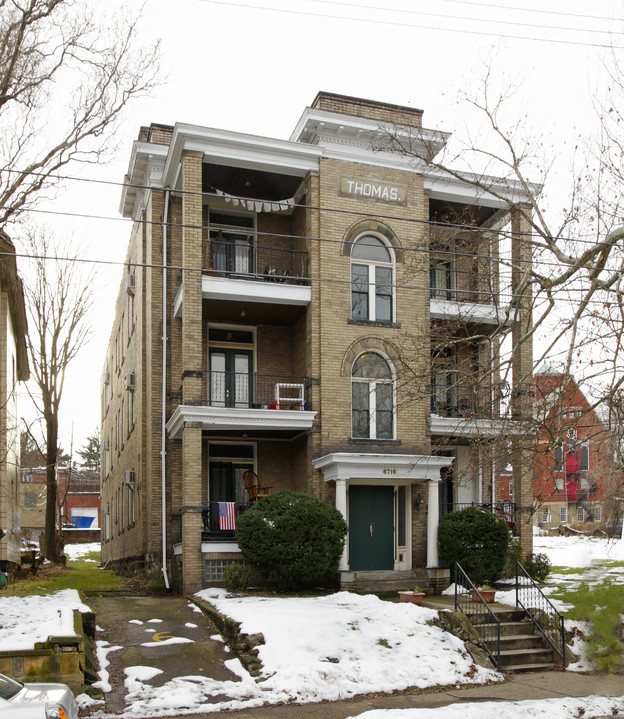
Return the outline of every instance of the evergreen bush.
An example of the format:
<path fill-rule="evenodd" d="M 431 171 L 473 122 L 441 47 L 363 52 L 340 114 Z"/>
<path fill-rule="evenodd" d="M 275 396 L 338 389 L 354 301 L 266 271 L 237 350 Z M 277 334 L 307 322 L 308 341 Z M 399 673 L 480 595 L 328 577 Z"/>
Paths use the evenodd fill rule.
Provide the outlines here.
<path fill-rule="evenodd" d="M 312 496 L 290 491 L 282 491 L 265 497 L 251 507 L 239 518 L 236 533 L 238 544 L 244 557 L 253 565 L 257 567 L 266 580 L 286 589 L 296 589 L 334 582 L 347 531 L 347 526 L 341 514 L 335 507 Z"/>
<path fill-rule="evenodd" d="M 544 582 L 550 573 L 551 563 L 547 555 L 543 553 L 539 553 L 535 554 L 531 553 L 527 553 L 525 559 L 524 566 L 529 575 L 537 582 Z"/>
<path fill-rule="evenodd" d="M 243 562 L 234 561 L 225 568 L 223 574 L 223 578 L 226 589 L 230 592 L 239 592 L 248 588 L 251 581 L 251 574 L 248 566 L 242 563 Z"/>
<path fill-rule="evenodd" d="M 452 568 L 457 561 L 476 586 L 488 583 L 492 583 L 499 579 L 504 569 L 507 559 L 510 534 L 504 518 L 485 510 L 470 507 L 465 509 L 448 513 L 440 519 L 438 534 L 440 557 Z"/>

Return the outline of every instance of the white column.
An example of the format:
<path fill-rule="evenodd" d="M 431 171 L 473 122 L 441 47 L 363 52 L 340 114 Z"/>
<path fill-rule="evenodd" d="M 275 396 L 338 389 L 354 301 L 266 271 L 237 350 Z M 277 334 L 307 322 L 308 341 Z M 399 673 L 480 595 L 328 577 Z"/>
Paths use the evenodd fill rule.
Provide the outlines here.
<path fill-rule="evenodd" d="M 336 507 L 340 512 L 347 523 L 347 480 L 343 479 L 336 479 Z M 339 563 L 339 571 L 348 571 L 348 558 L 347 554 L 348 550 L 348 535 L 346 541 L 342 556 Z"/>
<path fill-rule="evenodd" d="M 439 562 L 438 557 L 438 546 L 437 541 L 439 518 L 439 480 L 428 480 L 428 503 L 427 526 L 427 568 L 433 568 L 438 567 Z"/>

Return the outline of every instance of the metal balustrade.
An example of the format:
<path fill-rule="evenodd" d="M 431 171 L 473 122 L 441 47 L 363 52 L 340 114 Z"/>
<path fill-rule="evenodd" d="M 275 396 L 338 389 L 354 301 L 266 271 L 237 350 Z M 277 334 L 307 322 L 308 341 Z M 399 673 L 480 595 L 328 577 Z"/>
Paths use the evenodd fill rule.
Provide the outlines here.
<path fill-rule="evenodd" d="M 238 372 L 208 371 L 203 374 L 207 380 L 204 384 L 204 403 L 210 406 L 249 409 L 306 410 L 310 409 L 309 396 L 309 378 L 300 376 L 272 375 Z"/>
<path fill-rule="evenodd" d="M 466 502 L 462 503 L 446 503 L 442 508 L 444 513 L 461 510 L 472 507 L 485 510 L 502 517 L 505 521 L 512 532 L 515 530 L 516 505 L 514 502 L 499 501 L 493 504 L 489 503 Z"/>
<path fill-rule="evenodd" d="M 202 504 L 202 540 L 219 539 L 235 539 L 235 529 L 220 529 L 219 516 L 219 502 L 213 501 Z M 245 510 L 246 504 L 235 504 L 235 515 L 236 521 Z"/>
<path fill-rule="evenodd" d="M 562 663 L 565 667 L 565 634 L 563 617 L 558 611 L 521 564 L 516 561 L 516 606 L 524 611 L 562 660 Z"/>
<path fill-rule="evenodd" d="M 454 568 L 455 596 L 455 611 L 460 611 L 467 616 L 471 623 L 481 630 L 479 634 L 484 647 L 496 668 L 500 670 L 500 621 L 482 597 L 477 588 L 459 564 L 456 562 Z"/>
<path fill-rule="evenodd" d="M 500 416 L 500 401 L 492 397 L 492 387 L 488 385 L 462 384 L 449 384 L 431 384 L 430 389 L 431 413 L 444 417 L 452 417 L 456 418 L 467 417 L 476 417 L 491 418 Z"/>
<path fill-rule="evenodd" d="M 283 283 L 309 285 L 308 266 L 308 253 L 298 250 L 255 245 L 251 240 L 245 238 L 240 241 L 230 241 L 215 239 L 210 239 L 206 246 L 205 257 L 207 258 L 204 273 L 212 276 L 225 277 L 246 280 L 259 280 Z"/>

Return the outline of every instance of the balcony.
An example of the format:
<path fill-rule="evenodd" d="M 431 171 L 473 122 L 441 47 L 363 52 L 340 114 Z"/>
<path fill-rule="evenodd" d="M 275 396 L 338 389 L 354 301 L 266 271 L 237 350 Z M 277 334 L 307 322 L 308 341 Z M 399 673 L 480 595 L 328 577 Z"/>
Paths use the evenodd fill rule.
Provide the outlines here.
<path fill-rule="evenodd" d="M 255 304 L 280 305 L 286 308 L 304 308 L 311 302 L 311 290 L 308 272 L 308 252 L 291 249 L 255 245 L 251 236 L 234 242 L 212 239 L 204 244 L 204 269 L 201 277 L 203 300 L 243 303 L 248 307 Z M 174 302 L 174 316 L 180 318 L 183 313 L 182 287 L 180 287 Z"/>
<path fill-rule="evenodd" d="M 486 385 L 466 385 L 450 384 L 434 384 L 430 386 L 430 411 L 429 424 L 432 435 L 446 435 L 470 437 L 497 437 L 503 430 L 510 435 L 521 434 L 524 430 L 520 423 L 501 417 L 501 397 L 494 395 L 492 386 Z"/>
<path fill-rule="evenodd" d="M 202 428 L 213 432 L 230 431 L 244 432 L 249 437 L 261 437 L 290 438 L 311 428 L 317 412 L 311 411 L 309 393 L 310 382 L 308 378 L 288 375 L 271 375 L 243 372 L 208 371 L 203 373 L 204 379 L 202 401 L 200 405 L 178 405 L 167 424 L 167 430 L 171 438 L 179 438 L 186 422 L 200 423 Z"/>
<path fill-rule="evenodd" d="M 457 266 L 464 257 L 460 256 L 457 261 L 450 252 L 442 259 L 433 257 L 430 268 L 430 315 L 432 319 L 452 319 L 465 322 L 496 325 L 511 324 L 515 316 L 515 310 L 510 309 L 511 295 L 508 290 L 501 291 L 499 278 L 496 273 L 492 273 L 487 259 L 471 269 L 461 269 Z"/>
<path fill-rule="evenodd" d="M 202 504 L 202 541 L 235 541 L 235 529 L 220 529 L 219 504 L 216 500 Z M 235 523 L 246 508 L 246 504 L 235 504 Z"/>

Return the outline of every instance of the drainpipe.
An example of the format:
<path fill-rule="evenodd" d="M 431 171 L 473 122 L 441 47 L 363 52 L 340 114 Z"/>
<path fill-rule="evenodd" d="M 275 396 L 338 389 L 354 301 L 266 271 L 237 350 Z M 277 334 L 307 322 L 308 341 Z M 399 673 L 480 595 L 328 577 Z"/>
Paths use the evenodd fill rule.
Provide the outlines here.
<path fill-rule="evenodd" d="M 167 272 L 166 268 L 168 225 L 168 214 L 170 194 L 168 187 L 165 191 L 165 203 L 163 217 L 163 268 L 162 273 L 163 291 L 162 350 L 162 408 L 161 431 L 161 500 L 162 514 L 161 518 L 162 524 L 162 571 L 166 589 L 170 592 L 170 585 L 166 567 L 167 547 L 166 506 L 166 377 L 167 355 Z"/>

